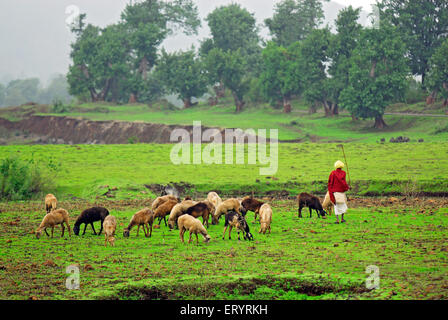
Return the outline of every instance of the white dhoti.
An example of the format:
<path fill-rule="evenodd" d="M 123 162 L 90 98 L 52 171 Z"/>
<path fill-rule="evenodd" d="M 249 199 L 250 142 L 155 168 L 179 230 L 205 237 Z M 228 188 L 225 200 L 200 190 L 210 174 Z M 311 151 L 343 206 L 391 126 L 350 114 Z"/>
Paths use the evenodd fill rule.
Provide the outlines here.
<path fill-rule="evenodd" d="M 335 215 L 339 216 L 340 215 L 345 214 L 348 208 L 347 205 L 347 199 L 345 193 L 338 192 L 334 192 L 334 196 L 336 201 L 336 203 L 334 207 Z"/>

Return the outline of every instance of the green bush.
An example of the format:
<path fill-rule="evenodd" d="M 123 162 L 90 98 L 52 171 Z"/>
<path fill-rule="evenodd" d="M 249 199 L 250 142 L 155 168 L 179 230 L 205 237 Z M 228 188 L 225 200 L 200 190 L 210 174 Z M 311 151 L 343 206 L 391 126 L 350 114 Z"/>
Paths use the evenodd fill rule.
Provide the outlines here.
<path fill-rule="evenodd" d="M 66 113 L 71 111 L 71 106 L 65 105 L 64 104 L 61 100 L 56 99 L 53 103 L 53 112 L 56 113 Z"/>
<path fill-rule="evenodd" d="M 0 163 L 0 199 L 5 200 L 21 200 L 30 199 L 44 192 L 51 183 L 55 175 L 52 174 L 46 170 L 53 171 L 57 171 L 57 166 L 50 162 L 45 169 L 34 163 L 34 160 L 24 161 L 18 158 L 11 157 L 2 160 Z"/>

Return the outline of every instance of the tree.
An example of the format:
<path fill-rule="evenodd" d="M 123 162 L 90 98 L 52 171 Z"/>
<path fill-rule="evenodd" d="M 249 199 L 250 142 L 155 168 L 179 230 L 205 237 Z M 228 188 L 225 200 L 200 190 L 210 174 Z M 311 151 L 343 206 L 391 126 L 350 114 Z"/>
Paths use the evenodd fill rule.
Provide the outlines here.
<path fill-rule="evenodd" d="M 372 118 L 376 119 L 374 127 L 380 129 L 386 127 L 383 117 L 385 108 L 391 103 L 402 97 L 406 91 L 408 71 L 407 61 L 405 57 L 406 48 L 397 29 L 382 22 L 381 29 L 363 29 L 359 44 L 355 50 L 351 59 L 351 67 L 349 71 L 349 85 L 341 92 L 341 105 L 348 110 L 355 116 L 363 119 Z"/>
<path fill-rule="evenodd" d="M 273 42 L 269 42 L 267 46 L 263 51 L 263 70 L 260 77 L 263 93 L 269 98 L 282 101 L 285 113 L 291 113 L 291 99 L 293 95 L 300 94 L 302 86 L 301 85 L 301 78 L 299 62 L 300 60 L 300 43 L 297 42 L 287 49 Z"/>
<path fill-rule="evenodd" d="M 353 53 L 358 44 L 362 27 L 358 22 L 360 12 L 360 8 L 356 9 L 350 6 L 341 10 L 336 21 L 336 35 L 332 37 L 328 53 L 331 63 L 328 70 L 329 75 L 331 76 L 328 82 L 333 107 L 329 111 L 330 115 L 337 115 L 339 112 L 339 100 L 342 90 L 348 86 L 349 82 L 349 78 L 350 60 Z"/>
<path fill-rule="evenodd" d="M 61 101 L 67 104 L 72 98 L 68 92 L 68 85 L 66 77 L 62 74 L 58 74 L 51 80 L 48 86 L 44 89 L 40 91 L 38 101 L 39 103 L 48 104 L 52 103 L 56 99 Z"/>
<path fill-rule="evenodd" d="M 127 31 L 132 50 L 132 60 L 135 70 L 131 82 L 128 87 L 131 91 L 131 100 L 137 100 L 139 93 L 145 89 L 148 78 L 148 74 L 154 66 L 157 59 L 157 53 L 158 49 L 164 40 L 176 30 L 182 30 L 186 35 L 196 34 L 200 23 L 198 16 L 197 8 L 192 0 L 176 0 L 168 2 L 160 0 L 145 0 L 145 1 L 127 5 L 121 16 L 123 22 Z"/>
<path fill-rule="evenodd" d="M 402 41 L 406 42 L 407 52 L 409 56 L 409 65 L 413 75 L 421 75 L 422 79 L 422 85 L 425 86 L 426 75 L 430 66 L 429 61 L 435 51 L 441 44 L 445 36 L 448 36 L 448 1 L 444 0 L 426 0 L 422 1 L 408 0 L 383 0 L 378 3 L 381 13 L 381 22 L 388 21 L 397 27 L 397 31 L 401 36 Z"/>
<path fill-rule="evenodd" d="M 434 54 L 430 60 L 430 68 L 428 76 L 428 87 L 435 92 L 440 92 L 444 99 L 444 106 L 448 106 L 448 39 L 445 39 L 440 48 L 437 49 Z"/>
<path fill-rule="evenodd" d="M 214 47 L 208 54 L 205 60 L 206 68 L 209 74 L 209 79 L 221 79 L 224 85 L 231 90 L 236 106 L 236 113 L 241 112 L 245 104 L 244 99 L 244 95 L 248 92 L 250 79 L 247 72 L 247 61 L 239 49 L 235 51 L 224 51 Z"/>
<path fill-rule="evenodd" d="M 38 95 L 40 87 L 40 83 L 39 79 L 35 78 L 31 78 L 29 79 L 19 79 L 11 81 L 7 86 L 5 90 L 5 95 L 4 99 L 3 104 L 7 106 L 12 106 L 21 105 L 28 102 L 36 102 L 38 99 Z"/>
<path fill-rule="evenodd" d="M 332 99 L 327 72 L 327 66 L 329 63 L 328 51 L 332 35 L 331 34 L 328 28 L 313 30 L 309 36 L 301 43 L 301 59 L 300 64 L 302 72 L 303 86 L 304 87 L 303 96 L 310 104 L 321 104 L 325 107 L 325 112 L 327 116 L 333 115 L 336 105 L 332 100 Z"/>
<path fill-rule="evenodd" d="M 202 62 L 197 58 L 194 50 L 190 50 L 185 52 L 180 52 L 169 54 L 163 49 L 162 55 L 156 69 L 157 75 L 169 93 L 175 93 L 184 103 L 184 108 L 189 108 L 191 105 L 191 98 L 195 97 L 199 98 L 207 92 L 207 79 L 203 67 Z"/>
<path fill-rule="evenodd" d="M 256 21 L 253 14 L 249 12 L 238 4 L 230 4 L 230 5 L 218 7 L 206 17 L 213 38 L 204 41 L 201 46 L 200 52 L 205 61 L 211 85 L 215 85 L 219 82 L 219 86 L 215 86 L 217 93 L 224 91 L 223 86 L 230 89 L 234 98 L 237 112 L 240 112 L 245 104 L 243 97 L 249 89 L 250 76 L 258 75 L 261 65 L 261 50 L 259 43 L 258 29 L 256 25 Z"/>
<path fill-rule="evenodd" d="M 265 24 L 269 29 L 274 41 L 280 45 L 286 47 L 297 41 L 300 41 L 304 39 L 323 22 L 324 14 L 322 7 L 322 2 L 327 0 L 284 0 L 276 4 L 273 17 L 265 20 Z"/>
<path fill-rule="evenodd" d="M 105 101 L 115 80 L 126 76 L 129 72 L 129 66 L 128 62 L 129 52 L 129 43 L 123 25 L 111 25 L 103 29 L 94 26 L 89 24 L 80 34 L 76 41 L 72 46 L 71 58 L 73 59 L 73 64 L 69 68 L 67 79 L 70 86 L 70 94 L 77 96 L 89 93 L 93 102 L 100 101 Z"/>

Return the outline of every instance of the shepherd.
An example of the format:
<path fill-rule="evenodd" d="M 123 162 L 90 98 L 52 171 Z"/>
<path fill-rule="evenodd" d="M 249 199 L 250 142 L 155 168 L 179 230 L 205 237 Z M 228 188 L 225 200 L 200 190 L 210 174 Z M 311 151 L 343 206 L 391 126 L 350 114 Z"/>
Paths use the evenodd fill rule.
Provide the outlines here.
<path fill-rule="evenodd" d="M 342 170 L 344 167 L 344 163 L 339 160 L 334 165 L 336 170 L 332 171 L 329 177 L 328 184 L 328 190 L 330 197 L 331 202 L 334 204 L 334 210 L 336 217 L 336 224 L 339 224 L 339 216 L 341 216 L 341 222 L 345 223 L 344 215 L 348 209 L 347 204 L 347 200 L 345 192 L 349 190 L 350 188 L 346 181 L 346 172 Z"/>

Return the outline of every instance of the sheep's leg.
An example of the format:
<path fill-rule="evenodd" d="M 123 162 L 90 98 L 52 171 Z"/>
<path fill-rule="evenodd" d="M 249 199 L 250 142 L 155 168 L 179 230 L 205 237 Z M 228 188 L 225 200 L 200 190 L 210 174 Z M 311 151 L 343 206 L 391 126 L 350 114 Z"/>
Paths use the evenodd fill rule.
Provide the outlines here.
<path fill-rule="evenodd" d="M 96 235 L 97 234 L 95 230 L 93 222 L 90 223 L 93 230 L 94 235 Z"/>
<path fill-rule="evenodd" d="M 148 228 L 149 230 L 149 236 L 151 239 L 152 233 L 152 231 L 153 227 L 151 223 Z"/>
<path fill-rule="evenodd" d="M 138 238 L 140 227 L 140 225 L 138 225 L 137 233 L 136 235 Z"/>
<path fill-rule="evenodd" d="M 188 243 L 190 244 L 192 240 L 192 233 L 190 230 L 189 237 L 189 242 Z"/>
<path fill-rule="evenodd" d="M 102 235 L 101 234 L 103 230 L 103 221 L 105 220 L 101 220 L 101 224 L 100 231 L 98 235 Z"/>
<path fill-rule="evenodd" d="M 70 238 L 71 236 L 71 231 L 70 226 L 68 221 L 64 222 L 66 223 L 68 229 L 69 235 Z"/>
<path fill-rule="evenodd" d="M 230 225 L 229 232 L 229 240 L 231 240 L 231 232 L 233 227 L 234 226 Z"/>
<path fill-rule="evenodd" d="M 105 234 L 105 247 L 107 247 L 107 237 L 108 239 L 106 232 Z"/>
<path fill-rule="evenodd" d="M 309 206 L 310 218 L 312 217 L 312 210 Z"/>
<path fill-rule="evenodd" d="M 52 226 L 51 234 L 51 238 L 53 238 L 54 230 L 54 226 Z"/>
<path fill-rule="evenodd" d="M 46 228 L 44 230 L 47 236 L 49 237 L 50 236 L 47 231 Z"/>
<path fill-rule="evenodd" d="M 180 236 L 182 243 L 186 243 L 184 241 L 184 236 L 185 230 L 182 226 L 182 228 L 180 232 Z"/>
<path fill-rule="evenodd" d="M 85 223 L 85 227 L 82 235 L 85 235 L 87 226 L 87 223 Z"/>
<path fill-rule="evenodd" d="M 61 224 L 62 230 L 61 238 L 62 237 L 64 236 L 65 227 L 64 224 Z"/>
<path fill-rule="evenodd" d="M 298 218 L 302 218 L 302 213 L 301 212 L 303 207 L 300 205 L 299 204 L 298 214 Z"/>
<path fill-rule="evenodd" d="M 197 232 L 196 234 L 195 232 L 197 243 L 197 245 L 199 245 L 198 236 Z"/>
<path fill-rule="evenodd" d="M 165 217 L 164 215 L 163 220 L 164 218 L 165 227 L 167 227 L 166 215 Z M 159 224 L 160 226 L 160 221 Z"/>
<path fill-rule="evenodd" d="M 222 239 L 225 240 L 225 234 L 227 230 L 227 226 L 225 226 Z"/>

